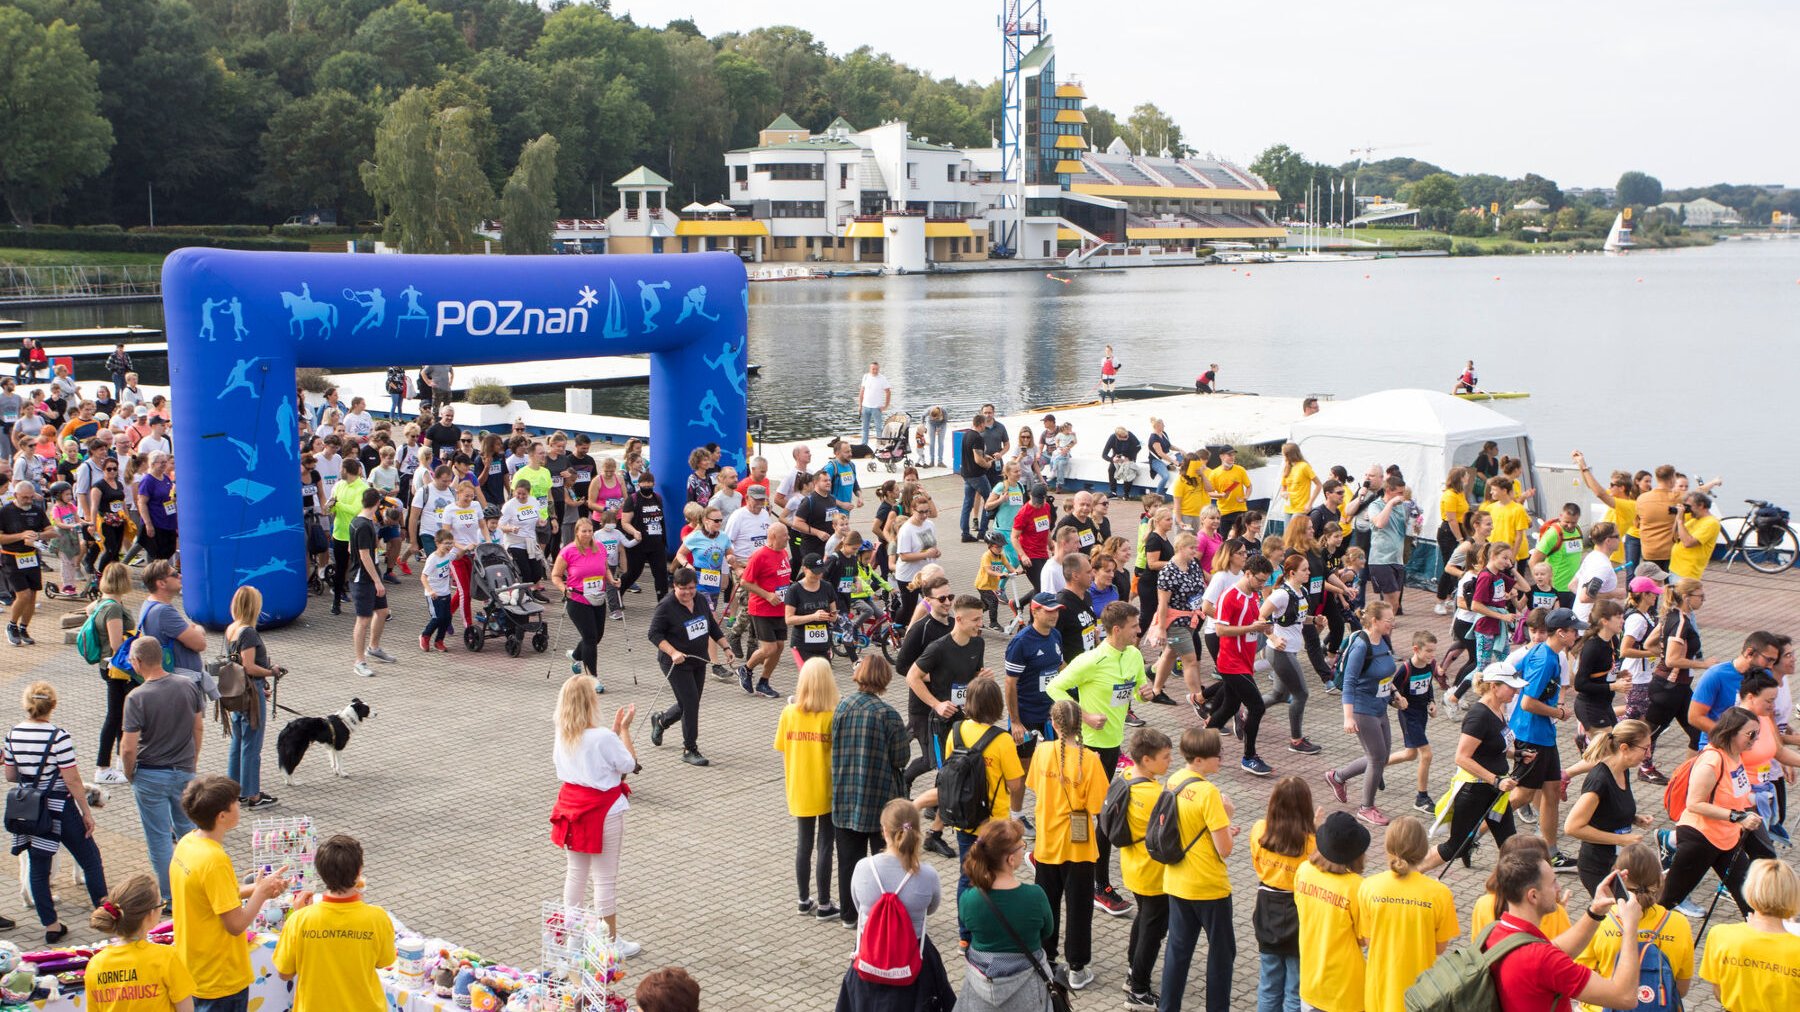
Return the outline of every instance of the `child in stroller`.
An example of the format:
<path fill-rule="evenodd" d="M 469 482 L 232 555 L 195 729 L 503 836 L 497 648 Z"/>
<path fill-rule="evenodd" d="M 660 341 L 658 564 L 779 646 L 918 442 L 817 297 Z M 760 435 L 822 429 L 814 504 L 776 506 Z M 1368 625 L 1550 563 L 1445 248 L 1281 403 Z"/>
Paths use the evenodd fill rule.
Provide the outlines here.
<path fill-rule="evenodd" d="M 481 651 L 487 638 L 504 638 L 505 650 L 509 656 L 518 657 L 528 636 L 535 652 L 543 653 L 548 647 L 548 630 L 544 618 L 544 605 L 532 597 L 510 553 L 499 543 L 485 541 L 477 544 L 472 554 L 472 574 L 475 600 L 485 603 L 473 622 L 464 628 L 464 644 L 470 651 Z"/>

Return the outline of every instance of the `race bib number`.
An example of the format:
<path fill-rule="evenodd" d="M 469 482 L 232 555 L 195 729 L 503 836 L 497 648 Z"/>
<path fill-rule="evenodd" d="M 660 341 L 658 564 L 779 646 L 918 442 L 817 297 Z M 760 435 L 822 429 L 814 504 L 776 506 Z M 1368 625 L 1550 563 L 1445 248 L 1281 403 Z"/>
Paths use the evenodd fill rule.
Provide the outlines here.
<path fill-rule="evenodd" d="M 516 515 L 517 521 L 522 524 L 535 524 L 539 519 L 539 513 L 535 507 L 527 507 L 519 510 Z"/>
<path fill-rule="evenodd" d="M 994 562 L 989 564 L 988 570 L 992 576 L 999 577 L 1003 577 L 1007 574 L 1008 570 L 1005 564 L 1001 562 Z"/>
<path fill-rule="evenodd" d="M 721 575 L 720 570 L 713 568 L 704 568 L 699 571 L 698 578 L 699 586 L 717 591 L 721 585 Z"/>
<path fill-rule="evenodd" d="M 1133 683 L 1115 683 L 1112 687 L 1110 700 L 1113 706 L 1124 706 L 1128 704 L 1134 688 Z"/>
<path fill-rule="evenodd" d="M 1092 532 L 1083 530 L 1080 534 L 1079 539 L 1079 544 L 1084 548 L 1090 548 L 1094 543 L 1094 536 Z"/>
<path fill-rule="evenodd" d="M 1055 675 L 1053 674 L 1043 674 L 1039 676 L 1038 685 L 1038 689 L 1040 693 L 1047 693 L 1049 686 Z"/>
<path fill-rule="evenodd" d="M 836 508 L 828 508 L 825 512 L 824 518 L 827 525 L 832 524 L 842 511 Z"/>
<path fill-rule="evenodd" d="M 1582 546 L 1579 542 L 1572 540 L 1563 542 L 1562 551 L 1567 554 L 1575 554 L 1580 552 Z"/>
<path fill-rule="evenodd" d="M 1023 506 L 1024 496 L 1020 491 L 1015 491 L 1008 494 L 1008 503 L 1015 507 Z"/>
<path fill-rule="evenodd" d="M 964 684 L 952 684 L 949 696 L 949 701 L 954 705 L 960 708 L 964 705 L 966 694 Z"/>
<path fill-rule="evenodd" d="M 1083 622 L 1081 636 L 1084 650 L 1094 649 L 1098 644 L 1100 638 L 1097 624 L 1093 620 L 1091 615 L 1084 613 L 1079 617 Z"/>
<path fill-rule="evenodd" d="M 806 644 L 823 644 L 828 642 L 828 626 L 816 623 L 803 626 L 803 639 Z"/>
<path fill-rule="evenodd" d="M 1408 692 L 1412 695 L 1420 695 L 1428 692 L 1431 681 L 1431 673 L 1427 671 L 1423 673 L 1414 674 L 1410 679 Z"/>
<path fill-rule="evenodd" d="M 19 412 L 10 409 L 5 412 L 0 414 L 0 421 L 9 424 L 15 423 L 19 417 Z"/>
<path fill-rule="evenodd" d="M 663 535 L 663 525 L 661 519 L 654 519 L 646 522 L 645 529 L 646 534 L 651 535 Z"/>
<path fill-rule="evenodd" d="M 753 548 L 760 548 L 764 546 L 766 542 L 766 534 L 761 535 L 753 535 L 750 540 Z"/>
<path fill-rule="evenodd" d="M 1035 519 L 1034 524 L 1034 529 L 1036 533 L 1047 533 L 1050 528 L 1050 518 L 1047 516 L 1040 516 Z"/>
<path fill-rule="evenodd" d="M 705 617 L 699 617 L 689 620 L 684 626 L 687 636 L 691 640 L 697 640 L 705 638 L 709 630 L 709 623 Z"/>
<path fill-rule="evenodd" d="M 1378 684 L 1376 694 L 1378 698 L 1387 698 L 1392 695 L 1393 684 L 1391 679 L 1385 679 Z"/>
<path fill-rule="evenodd" d="M 8 555 L 12 559 L 16 568 L 20 570 L 30 570 L 37 569 L 39 565 L 39 558 L 35 551 L 20 555 Z"/>
<path fill-rule="evenodd" d="M 854 487 L 854 475 L 848 472 L 839 475 L 838 482 L 840 486 L 848 489 Z"/>
<path fill-rule="evenodd" d="M 122 500 L 117 500 L 109 504 L 108 512 L 114 515 L 118 515 L 124 513 L 124 504 Z"/>
<path fill-rule="evenodd" d="M 1741 765 L 1731 773 L 1732 789 L 1734 796 L 1743 797 L 1750 789 L 1750 780 L 1749 775 L 1745 768 Z"/>
<path fill-rule="evenodd" d="M 591 603 L 595 603 L 604 597 L 604 579 L 600 577 L 589 577 L 583 580 L 581 587 L 581 593 Z"/>
<path fill-rule="evenodd" d="M 838 582 L 838 592 L 841 594 L 850 594 L 854 588 L 854 577 L 842 577 Z"/>
<path fill-rule="evenodd" d="M 1323 576 L 1314 576 L 1309 579 L 1308 589 L 1309 595 L 1316 596 L 1322 594 L 1325 580 Z"/>

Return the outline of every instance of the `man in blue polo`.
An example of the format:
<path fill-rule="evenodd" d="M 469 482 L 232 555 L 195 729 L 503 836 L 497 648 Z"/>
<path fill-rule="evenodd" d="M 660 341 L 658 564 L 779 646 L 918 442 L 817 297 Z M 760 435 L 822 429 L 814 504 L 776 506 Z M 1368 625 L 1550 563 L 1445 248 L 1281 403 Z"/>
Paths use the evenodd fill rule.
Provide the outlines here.
<path fill-rule="evenodd" d="M 1021 761 L 1028 761 L 1032 747 L 1024 741 L 1027 732 L 1038 731 L 1047 739 L 1055 736 L 1047 723 L 1052 701 L 1044 690 L 1063 666 L 1062 638 L 1057 627 L 1063 604 L 1055 594 L 1044 592 L 1033 596 L 1030 605 L 1030 621 L 1009 643 L 1005 656 L 1005 693 L 1012 734 L 1020 749 Z"/>
<path fill-rule="evenodd" d="M 1711 667 L 1695 682 L 1687 716 L 1690 725 L 1701 730 L 1700 747 L 1706 748 L 1709 734 L 1720 717 L 1737 702 L 1742 678 L 1754 670 L 1771 670 L 1781 657 L 1781 643 L 1775 635 L 1765 631 L 1754 631 L 1747 636 L 1737 657 Z"/>
<path fill-rule="evenodd" d="M 1572 707 L 1561 703 L 1564 656 L 1572 649 L 1586 624 L 1575 618 L 1572 609 L 1556 608 L 1545 618 L 1546 640 L 1530 649 L 1515 665 L 1518 676 L 1527 684 L 1517 696 L 1517 706 L 1508 722 L 1515 739 L 1519 783 L 1511 798 L 1514 807 L 1531 803 L 1539 808 L 1540 830 L 1550 852 L 1550 864 L 1559 872 L 1574 872 L 1576 863 L 1556 850 L 1560 821 L 1558 817 L 1564 775 L 1558 750 L 1556 723 L 1572 719 Z"/>

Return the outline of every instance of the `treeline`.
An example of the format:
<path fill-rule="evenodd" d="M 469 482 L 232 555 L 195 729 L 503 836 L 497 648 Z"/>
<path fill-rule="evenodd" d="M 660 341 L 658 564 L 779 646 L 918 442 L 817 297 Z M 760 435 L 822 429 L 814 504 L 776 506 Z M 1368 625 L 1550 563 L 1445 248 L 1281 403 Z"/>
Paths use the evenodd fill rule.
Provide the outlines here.
<path fill-rule="evenodd" d="M 803 29 L 772 27 L 708 38 L 689 20 L 651 29 L 612 13 L 608 4 L 503 0 L 10 0 L 0 11 L 0 52 L 23 69 L 0 79 L 0 191 L 15 222 L 142 224 L 154 209 L 158 222 L 265 222 L 325 209 L 347 225 L 379 212 L 364 164 L 376 160 L 377 133 L 401 97 L 416 90 L 431 116 L 447 116 L 467 142 L 496 210 L 528 141 L 553 136 L 554 161 L 552 205 L 566 215 L 607 214 L 610 182 L 642 162 L 673 180 L 678 201 L 718 199 L 726 191 L 722 152 L 754 143 L 758 130 L 783 111 L 815 131 L 840 114 L 860 129 L 904 117 L 915 135 L 961 146 L 985 146 L 998 129 L 1000 86 L 935 78 L 866 47 L 836 56 Z M 1183 148 L 1179 129 L 1151 105 L 1124 119 L 1091 109 L 1101 145 L 1122 133 L 1136 146 Z M 416 109 L 397 118 L 418 125 Z M 480 189 L 464 176 L 461 191 Z"/>

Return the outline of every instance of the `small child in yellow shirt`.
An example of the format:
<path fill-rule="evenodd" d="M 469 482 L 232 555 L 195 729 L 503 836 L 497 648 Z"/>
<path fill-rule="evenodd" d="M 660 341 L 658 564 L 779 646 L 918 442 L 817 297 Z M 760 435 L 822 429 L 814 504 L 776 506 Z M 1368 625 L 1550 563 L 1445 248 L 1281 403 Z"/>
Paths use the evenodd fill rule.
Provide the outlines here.
<path fill-rule="evenodd" d="M 1006 535 L 995 530 L 986 535 L 986 547 L 980 559 L 973 583 L 988 613 L 990 627 L 1001 628 L 999 613 L 1000 607 L 999 588 L 1002 577 L 1018 575 L 1019 571 L 1015 570 L 1005 557 Z"/>

